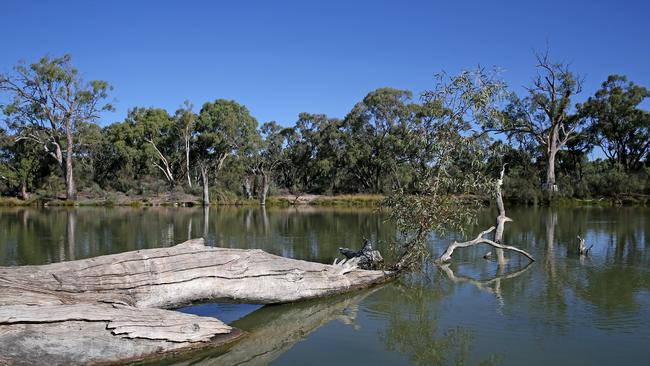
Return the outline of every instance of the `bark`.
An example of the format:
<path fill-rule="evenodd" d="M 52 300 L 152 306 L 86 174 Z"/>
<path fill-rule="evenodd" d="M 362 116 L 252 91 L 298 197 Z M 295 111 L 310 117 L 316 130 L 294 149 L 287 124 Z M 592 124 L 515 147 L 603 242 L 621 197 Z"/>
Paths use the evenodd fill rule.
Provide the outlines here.
<path fill-rule="evenodd" d="M 28 191 L 27 188 L 27 184 L 25 179 L 21 180 L 21 187 L 20 196 L 22 200 L 28 200 L 30 196 Z"/>
<path fill-rule="evenodd" d="M 265 205 L 267 195 L 269 188 L 269 183 L 268 174 L 265 172 L 261 172 L 261 187 L 259 193 L 259 199 L 260 205 Z"/>
<path fill-rule="evenodd" d="M 246 176 L 244 179 L 243 185 L 244 191 L 246 195 L 246 198 L 249 200 L 253 198 L 252 189 L 252 185 L 251 180 L 249 176 Z"/>
<path fill-rule="evenodd" d="M 279 257 L 261 251 L 206 247 L 202 239 L 196 239 L 168 248 L 150 249 L 40 266 L 0 267 L 0 362 L 11 364 L 91 364 L 130 361 L 165 352 L 222 344 L 240 336 L 240 332 L 214 318 L 203 317 L 166 310 L 199 301 L 222 300 L 261 304 L 290 302 L 340 293 L 382 282 L 390 278 L 390 272 L 361 270 L 352 264 L 328 265 Z"/>
<path fill-rule="evenodd" d="M 64 173 L 65 171 L 66 193 L 66 200 L 77 200 L 77 193 L 73 175 L 73 142 L 72 129 L 70 125 L 71 122 L 68 119 L 66 129 L 66 137 L 67 141 L 65 162 L 65 166 Z"/>
<path fill-rule="evenodd" d="M 509 250 L 517 252 L 525 256 L 532 261 L 535 261 L 534 257 L 527 252 L 514 246 L 510 246 L 497 243 L 491 240 L 482 237 L 495 230 L 494 226 L 480 233 L 475 239 L 461 243 L 457 242 L 452 243 L 447 249 L 437 260 L 438 263 L 442 263 L 447 262 L 450 260 L 455 249 L 459 248 L 463 248 L 480 244 L 487 244 L 492 246 L 495 248 Z"/>
<path fill-rule="evenodd" d="M 152 139 L 145 139 L 145 141 L 149 142 L 154 148 L 157 154 L 159 159 L 163 165 L 157 163 L 153 163 L 157 168 L 162 171 L 165 177 L 171 186 L 174 186 L 176 182 L 173 175 L 168 159 L 164 155 L 158 148 Z"/>
<path fill-rule="evenodd" d="M 503 234 L 505 227 L 505 223 L 512 220 L 506 216 L 505 208 L 503 200 L 501 188 L 503 184 L 503 181 L 505 173 L 505 164 L 501 170 L 500 177 L 496 183 L 496 202 L 499 215 L 497 216 L 496 223 L 496 229 L 494 237 L 494 242 L 501 244 L 503 241 Z M 504 253 L 503 249 L 497 248 L 495 251 L 499 267 L 503 267 L 505 264 L 505 260 Z"/>
<path fill-rule="evenodd" d="M 185 138 L 185 142 L 186 162 L 186 170 L 188 185 L 189 188 L 192 188 L 192 184 L 190 170 L 190 145 L 189 134 L 186 134 Z"/>
<path fill-rule="evenodd" d="M 556 184 L 555 169 L 555 165 L 558 149 L 555 143 L 552 143 L 547 154 L 546 181 L 544 187 L 545 190 L 549 192 L 557 192 L 558 188 Z"/>
<path fill-rule="evenodd" d="M 202 181 L 203 189 L 203 206 L 209 206 L 210 202 L 209 201 L 209 183 L 207 167 L 204 165 L 200 165 L 200 169 Z"/>

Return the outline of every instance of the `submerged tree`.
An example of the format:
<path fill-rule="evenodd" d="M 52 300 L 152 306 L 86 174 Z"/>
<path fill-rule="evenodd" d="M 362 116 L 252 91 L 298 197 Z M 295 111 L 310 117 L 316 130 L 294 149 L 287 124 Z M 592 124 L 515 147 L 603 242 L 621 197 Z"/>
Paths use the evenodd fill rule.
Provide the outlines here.
<path fill-rule="evenodd" d="M 474 219 L 476 210 L 483 202 L 478 194 L 491 191 L 490 174 L 486 169 L 487 151 L 484 137 L 472 131 L 472 125 L 486 123 L 498 115 L 497 103 L 502 96 L 505 86 L 493 73 L 480 68 L 473 71 L 465 71 L 456 76 L 438 75 L 435 89 L 423 93 L 423 100 L 430 108 L 430 120 L 425 131 L 411 130 L 410 142 L 419 143 L 426 131 L 429 159 L 423 164 L 425 168 L 419 175 L 415 192 L 408 192 L 398 186 L 386 201 L 392 219 L 405 237 L 404 242 L 398 247 L 400 257 L 394 267 L 399 270 L 420 264 L 422 259 L 430 257 L 425 241 L 433 231 L 439 234 L 452 230 L 462 230 L 463 226 Z"/>
<path fill-rule="evenodd" d="M 17 133 L 17 140 L 31 140 L 40 146 L 42 153 L 53 158 L 61 168 L 66 186 L 66 198 L 72 200 L 76 199 L 77 193 L 73 172 L 73 158 L 75 151 L 75 132 L 80 124 L 87 122 L 94 122 L 99 116 L 100 112 L 113 109 L 111 104 L 101 102 L 107 98 L 110 87 L 107 82 L 96 80 L 84 82 L 77 69 L 72 66 L 70 54 L 57 58 L 43 57 L 38 62 L 28 66 L 20 62 L 14 69 L 14 74 L 0 75 L 0 92 L 8 93 L 12 101 L 2 107 L 2 111 L 7 117 L 8 126 Z"/>

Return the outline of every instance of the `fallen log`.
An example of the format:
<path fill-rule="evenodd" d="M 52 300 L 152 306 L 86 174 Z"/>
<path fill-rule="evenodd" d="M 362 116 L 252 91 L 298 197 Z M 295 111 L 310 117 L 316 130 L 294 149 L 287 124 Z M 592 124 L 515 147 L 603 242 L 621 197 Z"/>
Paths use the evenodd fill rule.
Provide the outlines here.
<path fill-rule="evenodd" d="M 510 250 L 521 254 L 527 257 L 531 262 L 535 261 L 534 257 L 524 250 L 520 249 L 516 247 L 502 244 L 505 223 L 513 221 L 512 219 L 506 216 L 501 189 L 503 182 L 505 171 L 505 164 L 500 172 L 500 177 L 496 182 L 496 202 L 499 213 L 496 219 L 498 225 L 493 226 L 479 234 L 475 239 L 460 243 L 455 241 L 450 245 L 440 257 L 436 259 L 436 263 L 441 264 L 450 261 L 454 250 L 458 248 L 463 248 L 480 244 L 487 244 L 495 248 L 497 259 L 499 266 L 503 266 L 506 262 L 503 254 L 503 250 Z M 492 232 L 495 230 L 494 241 L 483 237 Z"/>
<path fill-rule="evenodd" d="M 269 254 L 263 251 L 205 247 L 203 239 L 196 239 L 168 248 L 150 249 L 38 266 L 0 267 L 0 364 L 45 364 L 52 365 L 97 364 L 138 360 L 153 355 L 228 343 L 241 336 L 242 332 L 215 319 L 165 310 L 203 301 L 229 301 L 266 304 L 290 302 L 345 292 L 385 281 L 391 276 L 388 272 L 361 270 L 353 263 L 329 265 L 285 258 Z"/>

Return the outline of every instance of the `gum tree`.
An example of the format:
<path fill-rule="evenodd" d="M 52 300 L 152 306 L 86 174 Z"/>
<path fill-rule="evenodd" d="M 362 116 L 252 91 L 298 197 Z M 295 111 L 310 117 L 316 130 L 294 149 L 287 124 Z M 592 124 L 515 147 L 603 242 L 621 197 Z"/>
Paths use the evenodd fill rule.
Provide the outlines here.
<path fill-rule="evenodd" d="M 256 134 L 257 122 L 250 114 L 247 108 L 232 100 L 219 99 L 212 103 L 205 103 L 200 112 L 196 124 L 197 138 L 194 150 L 196 163 L 200 171 L 203 185 L 203 205 L 209 205 L 209 176 L 217 177 L 223 166 L 226 159 L 250 148 Z"/>
<path fill-rule="evenodd" d="M 510 138 L 514 137 L 522 139 L 527 139 L 543 149 L 546 160 L 546 179 L 543 187 L 546 191 L 553 192 L 558 190 L 556 183 L 556 168 L 557 154 L 571 141 L 579 137 L 579 133 L 584 120 L 571 112 L 572 104 L 572 98 L 582 90 L 582 80 L 570 70 L 568 64 L 553 62 L 549 59 L 548 53 L 536 54 L 537 64 L 537 74 L 534 78 L 531 86 L 527 88 L 528 95 L 522 99 L 514 93 L 510 95 L 510 101 L 503 112 L 500 118 L 490 120 L 485 126 L 488 131 L 494 131 L 506 134 Z"/>
<path fill-rule="evenodd" d="M 503 94 L 505 86 L 497 77 L 496 73 L 479 68 L 471 71 L 465 71 L 456 76 L 442 74 L 437 76 L 435 88 L 422 94 L 423 104 L 428 105 L 427 122 L 420 124 L 421 129 L 411 129 L 408 141 L 417 146 L 426 146 L 427 161 L 422 163 L 423 169 L 418 170 L 417 185 L 409 190 L 399 187 L 390 194 L 385 203 L 390 209 L 390 215 L 405 239 L 398 246 L 399 255 L 394 267 L 397 271 L 419 265 L 426 258 L 431 257 L 425 243 L 432 232 L 443 234 L 450 230 L 462 231 L 463 227 L 474 220 L 476 209 L 483 204 L 479 194 L 492 193 L 494 189 L 491 178 L 496 174 L 487 169 L 488 151 L 485 136 L 474 131 L 475 126 L 486 123 L 498 116 L 497 104 Z"/>
<path fill-rule="evenodd" d="M 84 82 L 78 71 L 71 63 L 71 55 L 66 55 L 57 58 L 43 57 L 37 62 L 30 65 L 19 63 L 11 74 L 0 74 L 0 92 L 8 94 L 10 102 L 1 108 L 7 119 L 7 125 L 16 132 L 17 140 L 29 140 L 39 145 L 43 155 L 52 157 L 61 169 L 66 184 L 66 199 L 75 200 L 77 195 L 73 170 L 73 161 L 75 150 L 75 132 L 81 123 L 96 121 L 102 111 L 112 110 L 112 105 L 104 102 L 111 88 L 107 82 L 98 80 Z"/>

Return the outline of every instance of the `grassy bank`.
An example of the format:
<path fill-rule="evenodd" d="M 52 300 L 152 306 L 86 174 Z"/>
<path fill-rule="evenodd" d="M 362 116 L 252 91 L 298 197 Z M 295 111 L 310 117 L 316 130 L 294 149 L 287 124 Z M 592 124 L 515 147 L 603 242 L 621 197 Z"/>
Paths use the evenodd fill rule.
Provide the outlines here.
<path fill-rule="evenodd" d="M 96 206 L 101 207 L 124 206 L 138 207 L 155 206 L 202 206 L 201 197 L 185 194 L 181 195 L 163 194 L 148 197 L 140 196 L 129 196 L 117 193 L 107 195 L 103 197 L 88 197 L 80 196 L 78 200 L 72 201 L 59 198 L 33 196 L 28 200 L 23 200 L 13 197 L 0 197 L 0 206 Z M 322 207 L 379 207 L 384 197 L 380 195 L 343 195 L 329 196 L 321 195 L 285 196 L 268 196 L 266 203 L 267 207 L 311 206 Z M 255 199 L 245 199 L 234 197 L 217 197 L 210 206 L 259 206 L 259 201 Z"/>
<path fill-rule="evenodd" d="M 28 200 L 23 200 L 13 197 L 0 197 L 0 206 L 86 206 L 109 207 L 115 206 L 128 207 L 168 206 L 172 207 L 179 206 L 186 207 L 201 206 L 202 202 L 200 197 L 188 194 L 181 194 L 167 193 L 150 196 L 130 196 L 120 193 L 112 193 L 102 197 L 91 197 L 81 196 L 77 201 L 70 201 L 59 198 L 33 196 Z M 267 197 L 266 206 L 271 207 L 311 206 L 315 207 L 370 208 L 379 207 L 384 199 L 384 195 L 372 195 L 361 194 L 357 195 L 303 195 L 299 196 L 281 195 Z M 582 199 L 557 196 L 550 200 L 534 202 L 521 202 L 505 199 L 510 205 L 527 206 L 574 207 L 596 206 L 601 207 L 640 206 L 650 206 L 650 195 L 625 195 L 625 196 Z M 217 196 L 210 206 L 259 206 L 259 201 L 255 199 L 246 199 L 235 197 Z"/>

